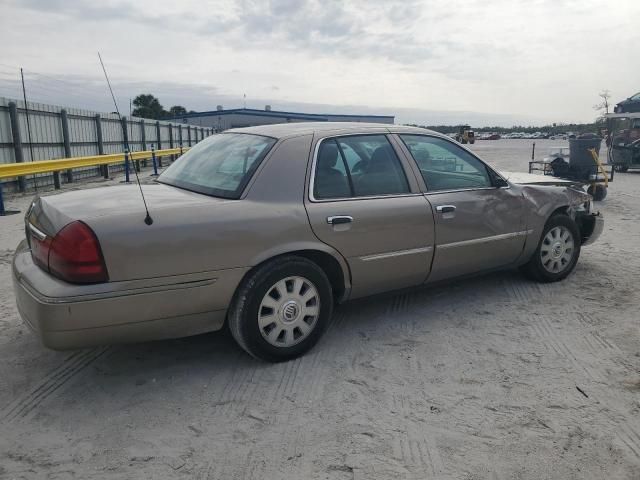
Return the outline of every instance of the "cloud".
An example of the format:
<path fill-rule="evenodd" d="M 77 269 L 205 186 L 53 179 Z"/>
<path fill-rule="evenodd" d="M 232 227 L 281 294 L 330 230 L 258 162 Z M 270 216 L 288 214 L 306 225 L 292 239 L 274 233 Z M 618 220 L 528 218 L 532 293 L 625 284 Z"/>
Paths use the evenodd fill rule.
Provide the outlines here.
<path fill-rule="evenodd" d="M 476 111 L 557 121 L 592 120 L 598 91 L 608 87 L 616 97 L 624 98 L 637 90 L 640 67 L 626 46 L 640 44 L 640 33 L 634 20 L 640 16 L 640 2 L 620 1 L 613 6 L 605 0 L 438 0 L 183 0 L 179 2 L 151 0 L 74 0 L 0 0 L 3 21 L 0 43 L 13 46 L 3 53 L 3 64 L 26 65 L 30 70 L 50 74 L 100 75 L 95 50 L 101 50 L 111 74 L 118 83 L 184 85 L 183 96 L 191 98 L 201 92 L 202 104 L 189 106 L 196 110 L 205 109 L 206 93 L 214 85 L 218 94 L 236 98 L 244 93 L 275 105 L 296 100 L 304 104 L 369 105 L 382 109 L 417 109 L 423 111 Z M 41 84 L 42 90 L 53 86 Z"/>

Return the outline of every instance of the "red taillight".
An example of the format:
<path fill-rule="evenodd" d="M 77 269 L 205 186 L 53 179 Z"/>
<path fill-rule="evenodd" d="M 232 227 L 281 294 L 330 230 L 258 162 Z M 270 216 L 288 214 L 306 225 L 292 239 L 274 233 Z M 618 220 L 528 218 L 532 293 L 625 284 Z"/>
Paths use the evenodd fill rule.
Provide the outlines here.
<path fill-rule="evenodd" d="M 79 221 L 74 221 L 61 229 L 51 241 L 48 237 L 43 241 L 32 238 L 32 252 L 34 260 L 46 268 L 53 275 L 71 283 L 96 283 L 108 281 L 108 275 L 98 240 L 92 230 L 85 224 Z"/>

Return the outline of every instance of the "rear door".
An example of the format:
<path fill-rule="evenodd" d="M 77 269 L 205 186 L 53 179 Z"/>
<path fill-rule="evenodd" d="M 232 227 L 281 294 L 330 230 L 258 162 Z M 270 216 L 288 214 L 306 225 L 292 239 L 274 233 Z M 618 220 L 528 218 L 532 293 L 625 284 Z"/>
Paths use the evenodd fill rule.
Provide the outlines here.
<path fill-rule="evenodd" d="M 401 134 L 400 137 L 416 162 L 427 189 L 426 195 L 434 209 L 435 227 L 435 252 L 429 282 L 509 265 L 517 260 L 523 249 L 527 232 L 525 227 L 524 197 L 507 186 L 497 186 L 498 176 L 479 159 L 453 142 L 439 137 Z"/>
<path fill-rule="evenodd" d="M 427 278 L 433 254 L 434 226 L 430 204 L 420 191 L 416 178 L 410 166 L 398 156 L 388 137 L 383 134 L 341 136 L 322 139 L 316 143 L 309 189 L 305 204 L 313 231 L 319 239 L 335 248 L 346 258 L 352 275 L 352 298 L 420 284 Z"/>

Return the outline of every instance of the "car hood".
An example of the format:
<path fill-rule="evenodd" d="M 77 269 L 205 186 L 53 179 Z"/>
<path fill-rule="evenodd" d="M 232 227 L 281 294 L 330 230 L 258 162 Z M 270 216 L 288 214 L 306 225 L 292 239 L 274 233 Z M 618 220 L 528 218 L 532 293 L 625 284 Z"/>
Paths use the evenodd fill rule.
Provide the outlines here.
<path fill-rule="evenodd" d="M 500 174 L 510 182 L 515 184 L 528 185 L 546 185 L 569 186 L 573 186 L 582 185 L 581 182 L 557 178 L 552 176 L 515 172 L 500 172 Z"/>

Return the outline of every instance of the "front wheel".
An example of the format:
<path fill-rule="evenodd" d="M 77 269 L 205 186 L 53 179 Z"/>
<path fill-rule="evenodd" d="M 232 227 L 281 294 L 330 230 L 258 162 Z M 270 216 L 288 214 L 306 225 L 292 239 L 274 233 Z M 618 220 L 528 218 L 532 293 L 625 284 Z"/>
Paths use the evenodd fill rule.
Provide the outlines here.
<path fill-rule="evenodd" d="M 565 215 L 554 215 L 547 221 L 537 248 L 528 263 L 521 268 L 526 275 L 535 280 L 546 283 L 558 281 L 567 277 L 574 269 L 580 254 L 580 235 L 576 223 L 569 217 Z"/>
<path fill-rule="evenodd" d="M 235 295 L 228 316 L 229 328 L 234 338 L 243 349 L 256 358 L 271 362 L 276 362 L 290 360 L 303 354 L 315 345 L 324 331 L 333 310 L 333 298 L 330 282 L 322 269 L 306 258 L 294 256 L 285 256 L 270 261 L 259 267 L 243 281 Z"/>
<path fill-rule="evenodd" d="M 614 166 L 614 170 L 617 172 L 621 172 L 623 173 L 628 171 L 629 167 L 628 165 L 622 164 L 615 164 Z"/>

